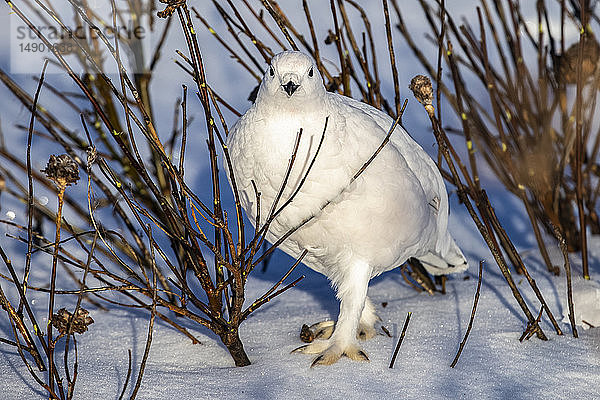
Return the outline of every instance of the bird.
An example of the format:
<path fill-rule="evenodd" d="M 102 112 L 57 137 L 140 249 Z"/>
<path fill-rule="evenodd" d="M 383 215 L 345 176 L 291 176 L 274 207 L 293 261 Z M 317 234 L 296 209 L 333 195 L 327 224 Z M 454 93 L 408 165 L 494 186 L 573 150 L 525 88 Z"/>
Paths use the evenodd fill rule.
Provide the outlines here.
<path fill-rule="evenodd" d="M 400 125 L 396 126 L 388 141 L 361 173 L 357 174 L 381 146 L 394 122 L 392 118 L 375 107 L 343 95 L 327 91 L 315 62 L 309 55 L 298 51 L 284 51 L 273 56 L 260 84 L 255 101 L 230 129 L 226 142 L 230 160 L 227 172 L 230 185 L 237 188 L 240 203 L 254 226 L 260 228 L 271 219 L 265 239 L 273 244 L 288 234 L 278 247 L 296 259 L 304 253 L 303 264 L 328 277 L 340 303 L 338 319 L 315 324 L 318 339 L 291 352 L 314 355 L 312 366 L 333 364 L 344 356 L 356 361 L 368 361 L 369 357 L 361 347 L 359 339 L 370 339 L 376 335 L 375 323 L 379 320 L 373 303 L 366 295 L 371 278 L 400 266 L 410 258 L 417 258 L 429 273 L 436 275 L 465 271 L 469 263 L 448 231 L 448 197 L 442 177 L 435 163 Z"/>

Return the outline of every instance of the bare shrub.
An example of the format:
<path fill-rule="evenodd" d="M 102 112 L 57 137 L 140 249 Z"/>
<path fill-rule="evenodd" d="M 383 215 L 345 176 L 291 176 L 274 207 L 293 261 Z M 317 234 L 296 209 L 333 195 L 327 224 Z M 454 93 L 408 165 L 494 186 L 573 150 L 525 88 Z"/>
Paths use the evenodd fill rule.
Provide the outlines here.
<path fill-rule="evenodd" d="M 458 24 L 459 18 L 433 2 L 420 1 L 433 37 L 432 46 L 438 46 L 451 73 L 452 89 L 444 80 L 437 83 L 462 123 L 462 130 L 469 155 L 471 170 L 477 175 L 474 154 L 483 159 L 507 189 L 524 203 L 541 253 L 549 271 L 558 274 L 560 270 L 551 263 L 541 229 L 553 237 L 557 229 L 564 238 L 570 252 L 579 252 L 582 257 L 582 275 L 589 280 L 586 227 L 594 234 L 600 233 L 600 223 L 597 212 L 600 193 L 598 189 L 600 137 L 595 119 L 597 90 L 600 78 L 597 66 L 600 46 L 592 33 L 592 25 L 597 24 L 598 18 L 589 1 L 552 2 L 540 1 L 535 4 L 537 18 L 534 31 L 524 18 L 522 7 L 519 2 L 482 0 L 477 10 L 478 22 Z M 400 5 L 393 1 L 399 20 L 398 28 L 430 75 L 439 77 L 435 64 L 427 60 L 411 33 L 404 24 Z M 579 41 L 567 47 L 565 31 L 574 26 L 580 33 Z M 480 94 L 483 90 L 490 102 L 483 104 Z M 560 15 L 558 27 L 552 25 L 558 15 Z M 465 87 L 466 78 L 473 83 Z M 552 32 L 561 32 L 558 38 Z"/>

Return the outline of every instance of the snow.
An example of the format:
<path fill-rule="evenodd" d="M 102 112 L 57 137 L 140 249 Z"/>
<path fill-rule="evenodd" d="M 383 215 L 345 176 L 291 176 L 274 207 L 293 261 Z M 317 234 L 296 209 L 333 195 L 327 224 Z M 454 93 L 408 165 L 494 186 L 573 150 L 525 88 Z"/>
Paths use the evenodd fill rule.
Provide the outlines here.
<path fill-rule="evenodd" d="M 364 363 L 343 359 L 333 366 L 309 368 L 312 357 L 289 352 L 302 344 L 298 337 L 301 325 L 336 317 L 338 304 L 324 277 L 302 266 L 290 278 L 307 275 L 299 285 L 270 303 L 242 324 L 241 337 L 253 365 L 237 369 L 226 350 L 211 333 L 185 321 L 179 321 L 201 340 L 202 344 L 194 345 L 179 333 L 157 320 L 149 359 L 139 395 L 140 399 L 163 399 L 168 397 L 230 399 L 236 398 L 299 399 L 324 397 L 334 399 L 363 398 L 386 398 L 391 395 L 406 398 L 511 398 L 528 399 L 561 398 L 595 399 L 598 394 L 600 359 L 600 329 L 579 330 L 580 338 L 572 338 L 567 320 L 559 324 L 565 335 L 557 337 L 545 317 L 542 326 L 550 340 L 546 342 L 533 338 L 520 344 L 518 340 L 527 324 L 496 266 L 481 243 L 473 227 L 469 227 L 470 234 L 460 229 L 463 247 L 472 264 L 485 258 L 481 295 L 472 331 L 457 366 L 453 370 L 450 365 L 467 326 L 477 283 L 477 268 L 448 280 L 446 295 L 417 293 L 405 284 L 397 270 L 387 273 L 372 282 L 369 294 L 377 306 L 382 325 L 390 331 L 392 339 L 382 332 L 363 346 L 372 361 Z M 92 309 L 91 314 L 95 321 L 88 332 L 78 337 L 80 366 L 75 398 L 117 398 L 127 371 L 127 350 L 132 349 L 135 378 L 144 348 L 148 324 L 147 313 L 114 309 L 109 312 Z M 0 352 L 0 392 L 7 393 L 9 399 L 43 397 L 14 351 L 3 345 Z M 566 287 L 564 274 L 560 277 L 548 276 L 541 260 L 529 257 L 528 266 L 556 316 L 566 314 Z M 279 277 L 289 260 L 286 256 L 275 257 L 265 275 L 258 270 L 248 283 L 248 301 L 252 300 L 268 289 Z M 599 281 L 575 283 L 576 312 L 587 313 L 585 319 L 592 324 L 600 318 L 597 301 L 584 310 L 585 305 L 577 302 L 580 287 L 597 289 Z M 406 336 L 393 369 L 387 368 L 406 315 L 409 310 L 413 313 Z M 466 214 L 454 203 L 455 210 L 450 229 L 462 225 L 471 225 Z M 537 304 L 525 281 L 517 275 L 516 280 L 531 306 Z M 600 237 L 591 240 L 593 254 L 600 253 Z M 598 258 L 594 255 L 592 277 L 599 276 Z M 37 311 L 43 315 L 46 302 L 36 302 Z M 7 325 L 3 319 L 3 334 L 8 337 Z"/>
<path fill-rule="evenodd" d="M 595 281 L 590 281 L 582 279 L 576 279 L 573 283 L 573 299 L 575 315 L 575 321 L 576 325 L 581 326 L 585 329 L 589 329 L 591 326 L 596 327 L 600 327 L 600 284 Z M 565 323 L 569 321 L 568 310 L 564 316 L 563 321 Z M 566 308 L 567 306 L 564 302 L 562 307 Z"/>
<path fill-rule="evenodd" d="M 549 274 L 539 256 L 522 206 L 486 174 L 483 179 L 498 215 L 524 257 L 527 266 L 559 322 L 564 335 L 555 334 L 544 314 L 541 325 L 550 340 L 544 342 L 534 337 L 521 343 L 519 339 L 527 322 L 464 207 L 451 195 L 450 229 L 472 265 L 466 273 L 449 277 L 446 295 L 418 293 L 405 284 L 398 270 L 386 273 L 371 282 L 369 293 L 391 338 L 382 333 L 363 345 L 371 361 L 367 363 L 354 362 L 344 358 L 333 366 L 309 368 L 312 357 L 289 352 L 302 344 L 299 338 L 300 326 L 337 316 L 338 302 L 324 277 L 303 266 L 298 267 L 288 280 L 306 276 L 297 286 L 264 306 L 241 325 L 241 338 L 253 365 L 236 369 L 227 351 L 210 331 L 184 320 L 176 319 L 203 342 L 196 345 L 157 318 L 149 357 L 138 399 L 188 398 L 209 399 L 415 398 L 419 399 L 494 398 L 534 399 L 566 398 L 597 399 L 600 391 L 600 328 L 588 329 L 583 320 L 600 327 L 600 237 L 590 237 L 590 281 L 581 281 L 581 262 L 573 256 L 574 296 L 576 320 L 580 327 L 578 340 L 572 337 L 567 315 L 565 271 L 558 278 Z M 132 349 L 133 381 L 137 375 L 147 336 L 148 313 L 136 310 L 113 309 L 108 313 L 85 303 L 95 321 L 84 335 L 78 335 L 79 375 L 74 397 L 81 399 L 118 399 L 127 372 L 128 350 Z M 226 98 L 238 98 L 234 105 L 242 109 L 246 106 L 245 96 L 256 84 L 228 59 L 225 65 L 205 32 L 203 43 L 208 75 Z M 0 398 L 25 399 L 48 397 L 31 377 L 13 348 L 0 342 Z M 249 303 L 270 288 L 289 267 L 292 259 L 279 252 L 272 260 L 266 274 L 258 270 L 250 276 L 246 298 Z M 169 73 L 169 78 L 155 82 L 164 132 L 170 132 L 172 107 L 185 77 L 174 80 Z M 405 117 L 405 124 L 427 151 L 434 152 L 434 140 L 425 122 L 424 112 L 411 101 Z M 473 327 L 457 367 L 449 368 L 468 325 L 477 282 L 477 263 L 485 259 L 481 294 Z M 13 123 L 28 121 L 29 113 L 13 101 L 2 86 L 2 129 L 11 133 Z M 411 76 L 422 71 L 395 31 L 403 94 Z M 206 169 L 190 164 L 203 158 L 203 139 L 198 139 L 191 147 L 187 170 L 193 188 L 205 187 Z M 20 235 L 16 229 L 0 225 L 0 241 L 18 268 L 24 263 L 24 247 L 4 234 Z M 24 223 L 24 207 L 4 194 L 1 198 L 2 217 Z M 406 315 L 410 310 L 412 317 L 394 368 L 389 370 L 388 365 Z M 523 276 L 515 275 L 515 279 L 531 309 L 537 314 L 539 305 Z M 41 169 L 48 152 L 59 151 L 38 138 L 35 152 L 44 156 L 34 157 L 34 168 Z M 31 293 L 34 311 L 44 326 L 47 303 L 43 294 Z M 11 338 L 12 334 L 6 315 L 0 314 L 0 337 Z M 47 282 L 46 269 L 37 265 L 32 278 Z M 56 307 L 73 307 L 73 299 L 58 297 Z M 562 267 L 562 257 L 557 247 L 551 251 L 552 260 Z M 7 134 L 5 138 L 19 145 L 25 142 L 23 136 Z M 406 2 L 406 15 L 413 11 L 420 16 L 416 2 Z M 56 208 L 56 199 L 51 194 L 36 189 L 47 196 L 48 207 Z M 407 21 L 416 29 L 423 29 L 421 19 L 414 17 Z M 460 1 L 462 12 L 472 16 L 473 8 Z M 28 79 L 20 79 L 33 94 L 36 85 Z M 0 281 L 12 301 L 16 298 L 5 281 Z M 174 67 L 166 60 L 160 71 L 166 74 Z M 0 63 L 5 67 L 7 52 L 2 44 Z M 385 44 L 380 27 L 376 27 L 377 40 Z M 313 12 L 315 23 L 327 13 Z M 183 41 L 179 41 L 170 48 L 181 48 Z M 195 110 L 197 120 L 202 120 L 200 111 Z M 170 40 L 182 40 L 175 33 Z M 72 91 L 67 79 L 62 83 Z"/>

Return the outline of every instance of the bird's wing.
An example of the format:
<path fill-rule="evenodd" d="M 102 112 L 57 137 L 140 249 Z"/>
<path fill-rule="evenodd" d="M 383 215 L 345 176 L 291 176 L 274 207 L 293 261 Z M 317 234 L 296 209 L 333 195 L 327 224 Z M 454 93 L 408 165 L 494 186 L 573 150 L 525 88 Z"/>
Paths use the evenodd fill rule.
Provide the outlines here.
<path fill-rule="evenodd" d="M 416 175 L 427 197 L 430 206 L 434 208 L 437 215 L 437 228 L 438 238 L 435 251 L 439 253 L 445 253 L 449 245 L 447 232 L 448 216 L 448 202 L 446 188 L 437 166 L 431 158 L 423 149 L 402 127 L 398 125 L 390 138 L 390 142 L 402 155 L 410 168 Z M 334 94 L 341 102 L 368 115 L 382 129 L 377 131 L 383 141 L 394 121 L 389 115 L 367 104 L 345 96 Z"/>

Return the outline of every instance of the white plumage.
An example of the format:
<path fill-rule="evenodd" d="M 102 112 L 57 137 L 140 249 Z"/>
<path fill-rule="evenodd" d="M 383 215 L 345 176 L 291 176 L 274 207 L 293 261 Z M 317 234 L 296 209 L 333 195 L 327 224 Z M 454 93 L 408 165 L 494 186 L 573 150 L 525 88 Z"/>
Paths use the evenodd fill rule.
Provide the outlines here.
<path fill-rule="evenodd" d="M 334 329 L 333 322 L 320 325 L 325 340 L 318 340 L 296 351 L 318 355 L 313 364 L 332 364 L 344 355 L 357 360 L 369 360 L 358 344 L 357 337 L 370 339 L 375 333 L 374 325 L 377 320 L 374 307 L 367 297 L 368 282 L 373 277 L 399 266 L 411 257 L 417 257 L 431 274 L 443 274 L 462 271 L 467 268 L 467 261 L 447 230 L 448 204 L 446 189 L 436 165 L 418 144 L 398 125 L 389 142 L 361 175 L 352 182 L 353 177 L 381 144 L 393 122 L 389 116 L 373 107 L 350 98 L 326 91 L 315 64 L 309 56 L 299 52 L 283 52 L 274 57 L 261 82 L 255 103 L 233 126 L 227 139 L 233 171 L 243 207 L 253 224 L 257 220 L 257 202 L 252 180 L 260 193 L 260 224 L 263 224 L 282 185 L 298 133 L 302 129 L 297 155 L 279 206 L 291 196 L 306 175 L 305 181 L 291 203 L 273 220 L 266 239 L 273 242 L 309 218 L 313 218 L 283 242 L 279 248 L 296 258 L 306 249 L 305 265 L 329 277 L 341 303 L 339 316 Z M 318 147 L 328 117 L 328 122 L 322 145 L 310 173 L 306 173 Z"/>

